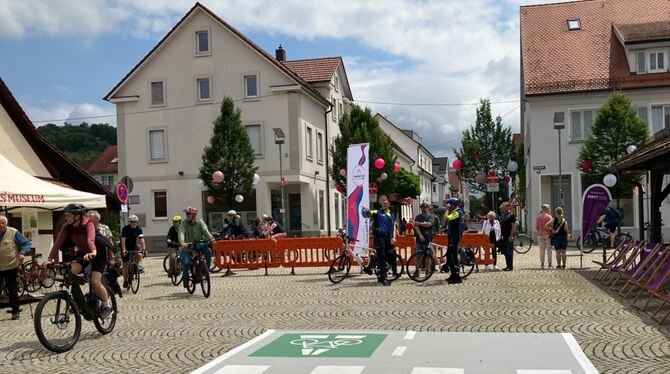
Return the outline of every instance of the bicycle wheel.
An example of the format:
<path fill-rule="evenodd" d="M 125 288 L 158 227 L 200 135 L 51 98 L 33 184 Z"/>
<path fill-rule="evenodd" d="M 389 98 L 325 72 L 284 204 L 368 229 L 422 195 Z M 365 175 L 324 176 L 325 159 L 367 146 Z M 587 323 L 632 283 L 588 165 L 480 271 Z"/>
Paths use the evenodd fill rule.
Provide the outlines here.
<path fill-rule="evenodd" d="M 55 292 L 49 294 L 43 298 L 38 304 L 35 311 L 34 324 L 36 334 L 41 344 L 47 349 L 53 352 L 61 353 L 72 349 L 77 342 L 79 338 L 81 330 L 81 316 L 72 299 L 64 292 Z"/>
<path fill-rule="evenodd" d="M 420 253 L 418 254 L 416 253 L 411 256 L 407 262 L 407 266 L 406 268 L 407 274 L 413 281 L 421 283 L 429 279 L 434 274 L 435 260 L 431 255 Z"/>
<path fill-rule="evenodd" d="M 189 269 L 190 281 L 189 286 L 188 284 L 187 290 L 189 294 L 193 294 L 195 292 L 196 286 L 196 271 L 193 270 L 195 270 L 198 263 L 194 260 L 193 261 Z"/>
<path fill-rule="evenodd" d="M 171 280 L 172 284 L 176 286 L 180 284 L 181 283 L 183 278 L 182 279 L 183 270 L 181 260 L 180 258 L 176 258 L 173 265 L 171 265 L 173 268 L 171 275 Z"/>
<path fill-rule="evenodd" d="M 386 280 L 391 282 L 397 280 L 402 274 L 404 270 L 405 266 L 404 262 L 398 253 L 393 252 L 392 254 L 395 258 L 395 260 L 391 259 L 387 268 L 387 275 Z"/>
<path fill-rule="evenodd" d="M 138 265 L 134 264 L 132 266 L 132 272 L 130 278 L 129 276 L 131 291 L 135 294 L 138 292 L 140 284 L 140 273 L 138 267 Z"/>
<path fill-rule="evenodd" d="M 580 246 L 579 244 L 578 246 L 582 252 L 586 254 L 592 252 L 598 247 L 598 243 L 597 236 L 592 233 L 583 238 Z"/>
<path fill-rule="evenodd" d="M 206 266 L 205 262 L 200 262 L 199 269 L 200 274 L 201 278 L 201 282 L 200 283 L 202 292 L 204 297 L 207 298 L 210 296 L 211 289 L 210 280 L 210 275 Z"/>
<path fill-rule="evenodd" d="M 39 279 L 39 268 L 33 261 L 29 261 L 22 264 L 22 269 L 26 283 L 26 287 L 29 292 L 36 292 L 41 289 L 41 285 Z"/>
<path fill-rule="evenodd" d="M 17 276 L 16 280 L 16 284 L 17 294 L 19 298 L 25 294 L 26 292 L 26 284 L 22 277 L 18 276 Z"/>
<path fill-rule="evenodd" d="M 39 281 L 42 287 L 47 288 L 51 288 L 54 284 L 56 280 L 56 274 L 55 270 L 51 267 L 45 267 L 40 270 L 39 275 Z"/>
<path fill-rule="evenodd" d="M 617 248 L 623 242 L 628 242 L 633 240 L 632 236 L 628 233 L 620 233 L 615 236 L 615 240 L 614 247 Z"/>
<path fill-rule="evenodd" d="M 342 253 L 342 254 L 333 260 L 330 266 L 328 273 L 328 277 L 330 281 L 334 284 L 340 283 L 346 278 L 349 273 L 351 265 L 351 262 L 346 253 Z"/>
<path fill-rule="evenodd" d="M 473 271 L 475 266 L 475 262 L 474 253 L 469 248 L 465 249 L 459 250 L 457 258 L 458 258 L 459 264 L 460 277 L 464 279 L 468 277 Z"/>
<path fill-rule="evenodd" d="M 117 306 L 115 296 L 113 291 L 109 287 L 105 285 L 111 305 L 113 311 L 108 318 L 102 319 L 98 314 L 93 320 L 94 324 L 96 328 L 101 334 L 105 335 L 111 333 L 114 329 L 117 317 Z"/>
<path fill-rule="evenodd" d="M 170 253 L 166 255 L 163 260 L 163 268 L 165 272 L 169 275 L 171 274 L 170 269 L 171 271 L 170 264 L 171 260 L 174 256 L 174 253 Z"/>
<path fill-rule="evenodd" d="M 531 238 L 528 235 L 524 234 L 518 234 L 514 239 L 513 243 L 514 251 L 515 251 L 520 254 L 524 254 L 528 252 L 530 250 L 533 243 Z"/>

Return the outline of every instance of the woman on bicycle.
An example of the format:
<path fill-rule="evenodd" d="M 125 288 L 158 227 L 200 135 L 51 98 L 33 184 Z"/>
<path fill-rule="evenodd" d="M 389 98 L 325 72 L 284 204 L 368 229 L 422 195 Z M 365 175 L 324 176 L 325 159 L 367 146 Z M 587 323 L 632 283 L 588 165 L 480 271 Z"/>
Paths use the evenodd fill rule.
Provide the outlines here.
<path fill-rule="evenodd" d="M 557 269 L 565 269 L 566 261 L 566 250 L 568 237 L 571 236 L 567 221 L 564 216 L 563 207 L 558 207 L 554 210 L 556 215 L 553 220 L 547 223 L 546 227 L 551 228 L 553 233 L 552 242 L 556 253 Z"/>
<path fill-rule="evenodd" d="M 48 258 L 49 262 L 58 260 L 58 251 L 67 248 L 78 248 L 78 252 L 63 253 L 63 262 L 71 261 L 71 273 L 79 274 L 90 262 L 91 266 L 91 284 L 94 292 L 100 299 L 102 303 L 100 315 L 103 319 L 107 318 L 112 311 L 107 292 L 101 281 L 106 266 L 107 258 L 106 248 L 102 242 L 96 240 L 96 227 L 85 215 L 86 209 L 82 204 L 70 203 L 64 209 L 64 215 L 66 223 L 62 226 L 52 248 Z"/>
<path fill-rule="evenodd" d="M 490 244 L 493 244 L 492 252 L 493 262 L 493 270 L 497 271 L 499 269 L 497 266 L 497 251 L 500 243 L 498 242 L 502 239 L 501 232 L 500 222 L 496 219 L 496 215 L 494 211 L 489 211 L 486 215 L 486 219 L 483 224 L 482 228 L 482 232 L 489 235 L 489 240 Z M 484 269 L 488 269 L 488 265 L 486 265 Z"/>

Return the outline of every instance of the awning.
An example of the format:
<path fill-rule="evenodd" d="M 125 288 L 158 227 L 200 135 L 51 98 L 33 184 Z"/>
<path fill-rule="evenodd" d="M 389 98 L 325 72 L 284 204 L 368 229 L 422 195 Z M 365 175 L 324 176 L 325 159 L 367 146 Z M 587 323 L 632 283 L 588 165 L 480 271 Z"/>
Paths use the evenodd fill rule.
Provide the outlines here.
<path fill-rule="evenodd" d="M 106 196 L 76 190 L 59 186 L 32 176 L 16 166 L 0 154 L 0 170 L 2 170 L 4 177 L 0 179 L 0 206 L 9 208 L 18 207 L 33 207 L 54 210 L 58 210 L 63 208 L 70 203 L 78 203 L 82 204 L 88 208 L 107 208 Z"/>

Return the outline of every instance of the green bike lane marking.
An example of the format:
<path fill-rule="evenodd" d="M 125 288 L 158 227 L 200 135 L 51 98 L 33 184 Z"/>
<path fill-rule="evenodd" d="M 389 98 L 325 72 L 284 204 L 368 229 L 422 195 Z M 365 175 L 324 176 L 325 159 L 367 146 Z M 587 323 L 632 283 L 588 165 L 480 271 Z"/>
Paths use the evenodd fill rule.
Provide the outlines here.
<path fill-rule="evenodd" d="M 338 333 L 330 334 L 322 332 L 304 332 L 302 333 L 285 333 L 281 335 L 276 339 L 257 350 L 249 355 L 255 357 L 339 357 L 343 358 L 347 357 L 352 358 L 370 357 L 389 334 L 367 333 Z"/>

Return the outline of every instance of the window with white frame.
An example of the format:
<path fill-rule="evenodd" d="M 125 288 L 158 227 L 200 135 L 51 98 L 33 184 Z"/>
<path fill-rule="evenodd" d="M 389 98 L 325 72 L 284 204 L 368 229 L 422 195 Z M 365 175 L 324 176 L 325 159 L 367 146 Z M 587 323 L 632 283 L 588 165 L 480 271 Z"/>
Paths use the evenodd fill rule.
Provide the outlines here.
<path fill-rule="evenodd" d="M 311 127 L 306 125 L 305 138 L 305 150 L 307 159 L 311 160 L 313 156 L 313 131 Z"/>
<path fill-rule="evenodd" d="M 195 51 L 196 55 L 210 55 L 210 45 L 209 30 L 200 30 L 195 32 L 195 40 L 196 46 Z"/>
<path fill-rule="evenodd" d="M 639 106 L 638 109 L 638 115 L 644 122 L 648 124 L 648 108 L 645 106 Z"/>
<path fill-rule="evenodd" d="M 102 175 L 100 181 L 101 179 L 101 184 L 111 190 L 114 185 L 114 176 L 112 175 Z"/>
<path fill-rule="evenodd" d="M 573 141 L 581 141 L 586 140 L 590 133 L 590 129 L 596 114 L 596 109 L 586 109 L 584 110 L 574 110 L 570 112 L 570 139 Z"/>
<path fill-rule="evenodd" d="M 339 77 L 336 73 L 334 77 L 334 81 L 335 91 L 338 92 L 339 92 L 339 86 L 340 82 Z"/>
<path fill-rule="evenodd" d="M 324 137 L 322 132 L 318 131 L 317 130 L 316 144 L 317 160 L 319 163 L 323 163 L 324 153 L 324 146 L 323 141 Z"/>
<path fill-rule="evenodd" d="M 154 218 L 167 218 L 167 193 L 164 189 L 160 191 L 152 191 L 153 196 L 154 208 Z"/>
<path fill-rule="evenodd" d="M 248 135 L 255 155 L 262 155 L 262 145 L 261 128 L 261 124 L 250 124 L 245 126 Z"/>
<path fill-rule="evenodd" d="M 666 58 L 667 54 L 665 50 L 655 50 L 646 52 L 647 68 L 647 72 L 649 73 L 664 72 L 668 70 L 667 65 Z"/>
<path fill-rule="evenodd" d="M 163 161 L 167 159 L 166 151 L 165 130 L 159 129 L 161 130 L 150 130 L 149 133 L 150 153 L 149 157 L 150 161 Z"/>
<path fill-rule="evenodd" d="M 244 76 L 245 98 L 259 98 L 258 89 L 258 82 L 259 82 L 257 74 L 248 74 Z"/>
<path fill-rule="evenodd" d="M 165 105 L 165 100 L 164 81 L 153 81 L 150 83 L 151 97 L 151 105 L 154 106 Z"/>
<path fill-rule="evenodd" d="M 209 77 L 204 77 L 198 78 L 196 80 L 197 96 L 197 100 L 200 102 L 209 101 L 211 100 L 211 81 Z"/>
<path fill-rule="evenodd" d="M 651 130 L 653 134 L 666 128 L 670 128 L 670 104 L 665 104 L 661 105 L 651 105 Z"/>

